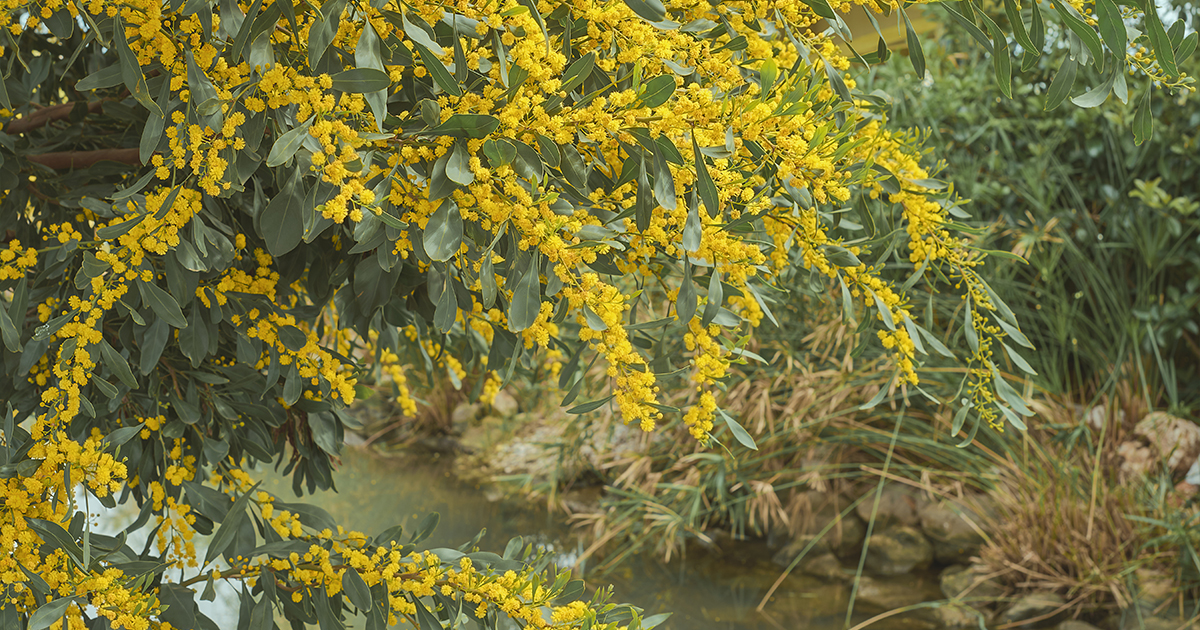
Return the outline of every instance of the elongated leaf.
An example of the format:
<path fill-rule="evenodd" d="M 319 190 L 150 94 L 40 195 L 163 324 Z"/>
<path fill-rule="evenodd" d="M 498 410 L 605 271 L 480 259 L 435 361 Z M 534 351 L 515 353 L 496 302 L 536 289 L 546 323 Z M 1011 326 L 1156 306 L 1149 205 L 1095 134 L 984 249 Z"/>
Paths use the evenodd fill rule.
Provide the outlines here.
<path fill-rule="evenodd" d="M 910 61 L 919 79 L 924 79 L 926 72 L 926 62 L 924 57 L 920 39 L 912 25 L 912 24 L 903 7 L 903 1 L 897 5 L 905 26 L 906 38 Z"/>
<path fill-rule="evenodd" d="M 1169 37 L 1158 14 L 1155 4 L 1147 0 L 1144 15 L 1144 25 L 1155 56 L 1160 66 L 1168 76 L 1175 77 L 1179 75 L 1175 54 Z"/>
<path fill-rule="evenodd" d="M 294 156 L 307 136 L 314 118 L 311 117 L 298 126 L 280 135 L 274 143 L 266 160 L 266 166 L 273 168 L 285 164 Z"/>
<path fill-rule="evenodd" d="M 669 75 L 661 75 L 648 81 L 641 96 L 642 106 L 650 108 L 659 107 L 667 102 L 676 89 L 676 81 L 674 77 Z"/>
<path fill-rule="evenodd" d="M 351 603 L 362 612 L 369 612 L 372 607 L 372 597 L 368 586 L 357 570 L 352 567 L 348 567 L 343 575 L 342 580 L 343 587 Z"/>
<path fill-rule="evenodd" d="M 426 252 L 433 261 L 443 262 L 448 260 L 459 251 L 463 241 L 463 225 L 461 213 L 456 203 L 447 199 L 439 207 L 430 218 L 423 235 L 423 244 Z"/>
<path fill-rule="evenodd" d="M 158 317 L 173 327 L 180 329 L 187 328 L 188 323 L 181 310 L 177 301 L 168 293 L 152 282 L 142 282 L 140 285 L 143 301 L 148 304 Z"/>
<path fill-rule="evenodd" d="M 225 551 L 234 540 L 243 520 L 247 518 L 246 509 L 252 495 L 261 482 L 255 484 L 252 488 L 241 495 L 231 507 L 225 519 L 215 533 L 209 545 L 205 558 L 206 565 Z"/>
<path fill-rule="evenodd" d="M 451 181 L 464 186 L 472 183 L 475 179 L 474 174 L 469 165 L 469 158 L 465 141 L 460 140 L 455 143 L 454 147 L 446 166 L 446 175 Z"/>
<path fill-rule="evenodd" d="M 1047 91 L 1044 107 L 1046 111 L 1051 111 L 1059 106 L 1069 95 L 1074 84 L 1078 65 L 1074 59 L 1069 58 L 1064 60 Z"/>
<path fill-rule="evenodd" d="M 75 597 L 68 597 L 53 600 L 39 607 L 31 616 L 26 630 L 46 630 L 63 618 L 71 604 L 77 603 L 79 598 Z"/>
<path fill-rule="evenodd" d="M 563 75 L 560 91 L 569 93 L 584 82 L 590 75 L 594 68 L 596 56 L 594 52 L 585 55 L 571 64 Z"/>
<path fill-rule="evenodd" d="M 108 341 L 101 339 L 102 358 L 108 367 L 117 377 L 122 382 L 133 389 L 137 388 L 137 382 L 126 360 L 110 345 Z"/>
<path fill-rule="evenodd" d="M 1114 0 L 1096 0 L 1096 9 L 1100 31 L 1104 42 L 1117 57 L 1124 57 L 1128 43 L 1127 32 L 1119 9 Z"/>
<path fill-rule="evenodd" d="M 882 385 L 877 393 L 866 403 L 859 406 L 859 410 L 869 410 L 879 405 L 885 398 L 887 396 L 895 377 L 894 375 L 886 384 Z"/>
<path fill-rule="evenodd" d="M 695 290 L 691 272 L 691 263 L 685 261 L 684 270 L 681 286 L 679 290 L 676 302 L 676 312 L 677 316 L 682 323 L 688 324 L 695 315 L 697 309 L 698 299 Z"/>
<path fill-rule="evenodd" d="M 694 132 L 692 136 L 697 182 L 697 191 L 700 199 L 705 205 L 707 216 L 718 216 L 720 212 L 719 199 L 715 184 L 708 171 L 704 156 L 701 151 Z"/>
<path fill-rule="evenodd" d="M 1136 145 L 1140 145 L 1153 136 L 1153 124 L 1154 120 L 1152 112 L 1151 101 L 1151 95 L 1154 89 L 1152 84 L 1145 92 L 1144 96 L 1140 101 L 1134 117 L 1133 128 Z"/>
<path fill-rule="evenodd" d="M 294 169 L 282 191 L 274 197 L 258 217 L 258 228 L 270 254 L 277 257 L 292 251 L 302 240 L 304 233 L 304 196 L 301 186 L 302 177 L 300 169 Z"/>
<path fill-rule="evenodd" d="M 426 47 L 414 41 L 413 44 L 434 81 L 442 90 L 454 96 L 462 96 L 463 92 L 459 83 L 455 80 L 441 60 Z"/>
<path fill-rule="evenodd" d="M 153 100 L 149 92 L 146 81 L 136 56 L 130 48 L 125 35 L 125 26 L 118 16 L 114 21 L 113 36 L 113 44 L 117 51 L 123 80 L 132 95 L 140 103 L 149 110 L 152 116 L 163 116 L 162 110 Z"/>
<path fill-rule="evenodd" d="M 718 411 L 737 441 L 747 448 L 754 450 L 759 450 L 753 438 L 745 428 L 723 410 Z"/>
<path fill-rule="evenodd" d="M 1034 44 L 1029 36 L 1021 16 L 1020 10 L 1016 4 L 1016 0 L 1004 0 L 1005 12 L 1013 31 L 1014 37 L 1019 45 L 1027 51 L 1037 55 L 1041 53 L 1042 47 Z"/>
<path fill-rule="evenodd" d="M 625 4 L 637 15 L 650 22 L 655 23 L 663 21 L 666 17 L 666 9 L 661 0 L 624 0 Z"/>
<path fill-rule="evenodd" d="M 422 132 L 431 135 L 445 135 L 459 137 L 482 138 L 495 131 L 499 126 L 499 119 L 488 115 L 462 114 L 455 114 L 435 128 Z"/>
<path fill-rule="evenodd" d="M 965 16 L 950 6 L 949 2 L 939 2 L 939 6 L 946 10 L 952 19 L 964 28 L 977 42 L 981 44 L 990 55 L 993 51 L 993 44 L 973 20 Z"/>
<path fill-rule="evenodd" d="M 333 89 L 344 92 L 357 93 L 373 92 L 390 88 L 391 82 L 388 74 L 379 69 L 364 67 L 360 67 L 343 71 L 331 76 Z"/>
<path fill-rule="evenodd" d="M 992 57 L 995 76 L 999 87 L 1006 98 L 1012 98 L 1011 79 L 1011 58 L 1008 43 L 1004 34 L 990 17 L 981 12 L 980 14 L 992 37 L 994 47 Z"/>
<path fill-rule="evenodd" d="M 1088 49 L 1093 59 L 1100 60 L 1103 53 L 1099 36 L 1093 28 L 1085 22 L 1075 9 L 1061 0 L 1051 0 L 1056 11 L 1070 30 L 1076 34 Z"/>
<path fill-rule="evenodd" d="M 124 82 L 122 64 L 118 63 L 100 69 L 77 82 L 75 89 L 81 92 L 114 87 L 120 85 Z"/>
<path fill-rule="evenodd" d="M 871 294 L 875 303 L 878 312 L 886 327 L 890 330 L 895 330 L 896 327 L 893 315 L 889 308 L 877 294 L 873 291 L 868 290 Z"/>
<path fill-rule="evenodd" d="M 1091 90 L 1077 97 L 1073 97 L 1071 101 L 1078 106 L 1086 108 L 1093 108 L 1102 104 L 1107 98 L 1112 91 L 1115 78 L 1118 73 L 1122 72 L 1122 68 L 1118 67 L 1111 72 L 1106 80 Z"/>
<path fill-rule="evenodd" d="M 1008 355 L 1017 366 L 1020 369 L 1030 375 L 1037 376 L 1038 374 L 1028 362 L 1028 361 L 1009 345 L 1002 342 L 1003 345 Z"/>
<path fill-rule="evenodd" d="M 530 327 L 537 319 L 541 306 L 541 287 L 539 277 L 539 255 L 535 252 L 531 257 L 527 268 L 517 281 L 513 291 L 513 295 L 509 310 L 509 331 L 514 332 L 520 332 Z"/>

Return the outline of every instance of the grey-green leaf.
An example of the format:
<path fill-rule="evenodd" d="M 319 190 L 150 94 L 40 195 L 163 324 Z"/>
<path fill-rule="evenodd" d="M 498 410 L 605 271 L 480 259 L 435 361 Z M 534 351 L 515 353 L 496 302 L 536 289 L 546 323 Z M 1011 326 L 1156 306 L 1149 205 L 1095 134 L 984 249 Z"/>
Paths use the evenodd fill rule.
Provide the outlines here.
<path fill-rule="evenodd" d="M 181 329 L 188 327 L 188 323 L 182 312 L 178 303 L 171 295 L 152 282 L 142 282 L 140 284 L 143 301 L 148 304 L 158 317 L 173 327 Z"/>
<path fill-rule="evenodd" d="M 450 259 L 461 247 L 463 240 L 463 223 L 461 213 L 456 203 L 447 199 L 439 207 L 430 218 L 426 226 L 423 236 L 424 249 L 431 259 L 438 262 L 443 262 Z"/>

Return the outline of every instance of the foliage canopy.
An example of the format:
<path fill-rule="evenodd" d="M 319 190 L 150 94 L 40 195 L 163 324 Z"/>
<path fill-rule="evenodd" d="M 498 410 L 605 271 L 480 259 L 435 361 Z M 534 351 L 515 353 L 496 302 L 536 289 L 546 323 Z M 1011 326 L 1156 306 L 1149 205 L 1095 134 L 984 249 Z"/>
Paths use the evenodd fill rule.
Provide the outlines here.
<path fill-rule="evenodd" d="M 0 224 L 5 230 L 0 270 L 6 442 L 2 451 L 4 626 L 44 629 L 66 615 L 70 627 L 215 628 L 195 607 L 218 579 L 240 583 L 244 628 L 273 628 L 275 615 L 328 630 L 359 614 L 371 629 L 401 619 L 428 630 L 472 616 L 493 628 L 500 614 L 536 627 L 653 626 L 632 608 L 572 601 L 582 585 L 545 575 L 530 546 L 514 542 L 504 555 L 415 550 L 435 518 L 402 544 L 399 528 L 372 537 L 344 530 L 320 510 L 258 492 L 247 469 L 285 459 L 297 492 L 331 487 L 351 404 L 367 382 L 390 382 L 402 408 L 413 410 L 416 375 L 442 372 L 486 398 L 517 374 L 554 373 L 577 414 L 607 406 L 648 430 L 667 420 L 708 441 L 717 421 L 748 448 L 754 442 L 713 397 L 732 362 L 756 359 L 743 349 L 749 332 L 771 313 L 774 274 L 792 265 L 805 269 L 813 291 L 831 284 L 848 317 L 878 328 L 901 387 L 916 386 L 918 354 L 951 352 L 920 320 L 906 294 L 923 279 L 952 280 L 966 296 L 965 330 L 972 352 L 965 414 L 999 427 L 1029 411 L 993 361 L 993 346 L 1029 345 L 1012 314 L 976 272 L 984 256 L 961 235 L 954 190 L 921 167 L 917 135 L 886 128 L 881 96 L 860 94 L 832 34 L 844 30 L 835 3 L 532 2 L 301 2 L 49 0 L 41 4 L 10 3 L 0 100 L 7 123 L 0 140 Z M 1168 86 L 1185 85 L 1172 60 L 1196 44 L 1145 11 L 1149 52 L 1130 52 L 1106 0 L 1098 0 L 1098 26 L 1118 70 L 1127 63 Z M 95 534 L 76 502 L 76 487 L 107 506 L 133 499 L 142 511 L 127 533 Z M 1104 53 L 1082 3 L 1054 2 L 1078 64 L 1099 63 Z M 1008 86 L 1008 42 L 997 26 L 968 2 L 949 10 L 965 22 L 984 20 L 1001 85 Z M 672 378 L 686 378 L 697 392 L 685 410 L 662 404 L 658 387 Z M 1015 13 L 1016 40 L 1032 55 L 1044 35 L 1040 10 L 1034 5 L 1030 35 Z M 576 403 L 599 360 L 608 396 Z M 150 543 L 138 554 L 125 536 L 153 523 Z M 885 224 L 859 223 L 868 203 L 886 210 Z M 892 265 L 911 278 L 898 288 L 883 273 Z M 202 554 L 193 543 L 196 533 L 214 535 Z M 1113 72 L 1109 89 L 1124 89 L 1124 72 Z"/>

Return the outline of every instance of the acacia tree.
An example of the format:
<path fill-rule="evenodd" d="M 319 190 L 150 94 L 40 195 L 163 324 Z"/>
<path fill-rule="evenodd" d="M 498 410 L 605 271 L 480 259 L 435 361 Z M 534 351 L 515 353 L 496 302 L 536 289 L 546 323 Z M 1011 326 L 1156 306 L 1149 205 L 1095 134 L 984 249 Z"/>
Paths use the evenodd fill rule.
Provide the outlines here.
<path fill-rule="evenodd" d="M 413 387 L 439 373 L 486 399 L 511 379 L 545 370 L 557 375 L 576 414 L 606 406 L 648 431 L 663 423 L 704 442 L 724 432 L 751 449 L 754 441 L 716 402 L 730 363 L 756 359 L 744 342 L 770 311 L 777 273 L 798 265 L 894 354 L 894 387 L 917 387 L 921 354 L 949 352 L 905 297 L 919 283 L 946 279 L 964 294 L 970 369 L 955 432 L 965 423 L 1021 426 L 1022 398 L 998 376 L 999 348 L 1020 368 L 1024 334 L 978 273 L 982 258 L 952 218 L 965 215 L 950 187 L 923 169 L 917 135 L 887 128 L 883 99 L 855 91 L 850 61 L 875 62 L 888 52 L 846 56 L 837 45 L 842 2 L 461 2 L 206 0 L 68 2 L 10 3 L 3 56 L 0 204 L 0 322 L 7 407 L 0 458 L 2 626 L 44 629 L 65 617 L 66 628 L 214 628 L 195 606 L 222 579 L 241 589 L 241 628 L 272 628 L 277 616 L 330 630 L 359 615 L 370 629 L 401 621 L 429 630 L 508 617 L 533 627 L 647 627 L 634 607 L 574 600 L 582 587 L 515 540 L 502 556 L 472 551 L 417 552 L 436 516 L 406 537 L 398 527 L 373 536 L 344 530 L 320 509 L 259 492 L 247 469 L 284 460 L 297 492 L 334 487 L 333 467 L 364 383 L 389 384 L 401 409 L 415 409 Z M 1073 54 L 1047 92 L 1052 107 L 1068 96 L 1080 65 L 1110 68 L 1101 86 L 1075 99 L 1084 105 L 1127 92 L 1126 67 L 1170 88 L 1187 87 L 1173 60 L 1194 50 L 1197 37 L 1164 28 L 1150 5 L 1051 0 Z M 967 0 L 945 10 L 992 52 L 1001 87 L 1010 85 L 1010 46 L 999 26 Z M 93 533 L 75 492 L 109 507 L 132 500 L 141 508 L 137 521 L 117 537 Z M 1040 5 L 1020 6 L 1004 3 L 1015 39 L 1029 56 L 1048 46 Z M 907 251 L 904 287 L 893 286 L 886 263 L 898 246 Z M 891 219 L 864 238 L 851 217 L 872 217 L 868 204 Z M 660 385 L 695 389 L 682 408 L 667 406 Z M 126 533 L 154 527 L 141 553 L 127 545 Z M 1142 137 L 1150 125 L 1148 89 L 1136 131 Z M 1144 19 L 1143 36 L 1121 19 Z M 213 534 L 202 554 L 194 537 Z"/>

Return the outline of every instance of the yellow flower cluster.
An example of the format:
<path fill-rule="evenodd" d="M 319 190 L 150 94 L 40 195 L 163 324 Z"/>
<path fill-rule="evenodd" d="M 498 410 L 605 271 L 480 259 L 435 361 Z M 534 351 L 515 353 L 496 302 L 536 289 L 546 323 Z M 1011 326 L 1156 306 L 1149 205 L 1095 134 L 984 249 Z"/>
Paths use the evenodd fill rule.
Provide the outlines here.
<path fill-rule="evenodd" d="M 19 240 L 13 239 L 8 244 L 6 248 L 0 250 L 0 281 L 23 278 L 28 270 L 37 264 L 37 251 L 32 248 L 23 248 Z"/>

